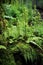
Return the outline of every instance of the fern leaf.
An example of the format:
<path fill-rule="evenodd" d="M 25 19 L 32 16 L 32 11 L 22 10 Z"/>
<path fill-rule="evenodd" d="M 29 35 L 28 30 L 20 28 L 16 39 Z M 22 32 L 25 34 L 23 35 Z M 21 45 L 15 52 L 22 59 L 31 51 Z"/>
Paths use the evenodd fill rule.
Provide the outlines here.
<path fill-rule="evenodd" d="M 30 44 L 30 46 L 38 51 L 41 51 L 39 52 L 43 54 L 43 50 L 39 45 L 32 41 L 28 43 Z"/>
<path fill-rule="evenodd" d="M 6 51 L 6 47 L 2 45 L 0 45 L 0 49 L 5 49 Z"/>

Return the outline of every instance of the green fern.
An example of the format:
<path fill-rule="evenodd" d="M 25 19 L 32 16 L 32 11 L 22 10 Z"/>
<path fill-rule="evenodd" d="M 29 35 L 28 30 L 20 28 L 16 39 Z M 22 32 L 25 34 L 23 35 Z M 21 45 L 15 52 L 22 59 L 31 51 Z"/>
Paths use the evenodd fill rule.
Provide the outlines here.
<path fill-rule="evenodd" d="M 0 45 L 0 49 L 5 49 L 6 51 L 6 47 L 2 45 Z"/>
<path fill-rule="evenodd" d="M 16 65 L 15 59 L 16 58 L 12 55 L 20 51 L 22 56 L 23 56 L 26 62 L 27 62 L 28 59 L 30 62 L 30 59 L 32 63 L 34 60 L 37 60 L 37 58 L 39 55 L 43 57 L 43 29 L 42 31 L 43 25 L 43 21 L 42 23 L 43 19 L 42 21 L 40 14 L 36 9 L 32 9 L 32 7 L 28 9 L 26 6 L 27 5 L 22 4 L 22 5 L 17 4 L 20 3 L 16 0 L 16 1 L 15 5 L 11 0 L 11 3 L 9 4 L 4 4 L 2 5 L 3 9 L 3 14 L 2 18 L 3 18 L 1 21 L 2 23 L 0 23 L 1 24 L 0 27 L 2 29 L 2 33 L 0 35 L 0 43 L 1 41 L 0 46 L 0 51 L 1 49 L 0 53 L 2 50 L 2 53 L 1 53 L 3 57 L 0 56 L 1 57 L 0 60 L 2 58 L 3 63 L 1 64 L 4 65 L 2 64 L 7 65 L 5 64 L 10 65 Z M 7 56 L 7 58 L 5 57 L 4 56 L 4 55 Z M 5 50 L 6 51 L 3 50 L 4 48 Z M 4 21 L 5 23 L 2 22 Z M 5 62 L 6 59 L 6 64 Z M 7 61 L 8 59 L 8 63 Z M 4 51 L 4 54 L 3 53 Z"/>

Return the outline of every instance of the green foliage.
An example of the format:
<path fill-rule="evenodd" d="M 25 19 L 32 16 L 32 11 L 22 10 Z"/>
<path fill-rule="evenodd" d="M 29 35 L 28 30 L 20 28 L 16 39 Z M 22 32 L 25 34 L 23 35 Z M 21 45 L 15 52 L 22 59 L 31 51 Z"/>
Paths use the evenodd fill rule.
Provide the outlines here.
<path fill-rule="evenodd" d="M 1 53 L 0 56 L 0 64 L 3 65 L 16 65 L 13 55 L 11 54 L 9 50 L 5 50 L 1 49 L 0 52 Z"/>
<path fill-rule="evenodd" d="M 37 55 L 36 57 L 37 53 L 33 50 L 35 49 L 31 49 L 33 48 L 28 45 L 30 44 L 27 44 L 19 42 L 18 45 L 17 43 L 15 47 L 11 46 L 10 48 L 12 52 L 16 52 L 17 50 L 17 52 L 21 51 L 23 56 L 24 56 L 24 57 L 27 63 L 27 59 L 30 60 L 30 58 L 32 62 L 34 58 L 35 59 L 36 58 L 37 60 Z M 36 54 L 35 55 L 35 53 L 36 53 Z"/>
<path fill-rule="evenodd" d="M 6 49 L 6 47 L 2 45 L 0 45 L 0 49 Z"/>
<path fill-rule="evenodd" d="M 16 65 L 15 60 L 14 56 L 13 58 L 13 53 L 17 53 L 17 52 L 21 51 L 21 53 L 26 61 L 27 63 L 27 60 L 31 60 L 32 62 L 36 59 L 38 59 L 36 58 L 40 55 L 41 57 L 41 54 L 42 53 L 43 56 L 43 53 L 42 52 L 39 53 L 38 51 L 37 53 L 37 50 L 40 51 L 40 48 L 43 52 L 43 20 L 41 18 L 40 13 L 35 9 L 37 8 L 32 9 L 32 7 L 30 8 L 26 7 L 26 5 L 22 4 L 21 6 L 18 2 L 18 1 L 14 4 L 4 4 L 2 5 L 3 9 L 3 13 L 2 20 L 0 22 L 0 28 L 2 29 L 0 29 L 2 32 L 0 34 L 0 43 L 1 41 L 0 45 L 0 49 L 6 49 L 5 54 L 3 54 L 4 50 L 3 51 L 1 54 L 2 54 L 2 56 L 5 56 L 3 55 L 7 56 L 6 54 L 8 53 L 8 57 L 10 58 L 6 58 L 6 56 L 4 60 L 4 57 L 2 57 L 1 61 L 2 60 L 3 60 L 3 64 L 1 65 L 5 64 L 4 65 L 8 64 L 6 65 Z M 34 46 L 31 46 L 30 42 L 32 41 L 35 42 Z M 36 46 L 36 48 L 32 48 L 35 46 Z M 7 61 L 8 59 L 8 63 Z M 6 60 L 6 64 L 5 62 Z"/>

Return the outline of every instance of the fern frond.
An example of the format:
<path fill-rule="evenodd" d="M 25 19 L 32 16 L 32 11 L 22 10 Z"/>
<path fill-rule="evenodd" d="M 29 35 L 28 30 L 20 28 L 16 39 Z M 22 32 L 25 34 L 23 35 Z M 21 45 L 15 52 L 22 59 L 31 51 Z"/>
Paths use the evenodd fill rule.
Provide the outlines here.
<path fill-rule="evenodd" d="M 32 60 L 37 58 L 37 54 L 35 50 L 28 44 L 23 43 L 19 42 L 21 43 L 16 44 L 14 47 L 10 48 L 13 53 L 18 53 L 16 52 L 21 51 L 21 53 L 24 57 L 27 62 L 27 58 L 29 61 L 31 59 Z"/>
<path fill-rule="evenodd" d="M 39 45 L 32 41 L 29 42 L 29 43 L 32 48 L 36 49 L 36 51 L 41 51 L 38 53 L 42 53 L 43 55 L 43 50 Z"/>
<path fill-rule="evenodd" d="M 0 49 L 5 49 L 6 50 L 8 48 L 4 47 L 6 46 L 0 45 Z"/>

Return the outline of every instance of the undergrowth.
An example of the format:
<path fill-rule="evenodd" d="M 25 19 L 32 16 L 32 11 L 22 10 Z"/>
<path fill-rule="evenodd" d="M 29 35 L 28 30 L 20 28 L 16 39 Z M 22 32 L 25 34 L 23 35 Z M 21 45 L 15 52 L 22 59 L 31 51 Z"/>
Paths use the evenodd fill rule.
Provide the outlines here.
<path fill-rule="evenodd" d="M 1 20 L 0 18 L 0 56 L 3 56 L 1 57 L 0 57 L 0 61 L 2 64 L 0 65 L 7 65 L 5 64 L 10 65 L 16 65 L 15 58 L 14 59 L 13 54 L 18 52 L 21 51 L 21 53 L 23 56 L 26 62 L 28 61 L 26 60 L 31 60 L 32 63 L 36 58 L 37 61 L 37 58 L 39 55 L 43 57 L 43 52 L 42 54 L 43 46 L 43 20 L 41 18 L 40 14 L 36 8 L 32 9 L 33 8 L 29 8 L 25 5 L 24 4 L 20 5 L 16 3 L 14 4 L 2 4 L 1 7 L 2 5 L 2 10 L 1 15 L 3 16 L 0 16 Z M 32 44 L 35 46 L 30 45 Z M 32 43 L 29 42 L 33 41 L 32 42 Z"/>

